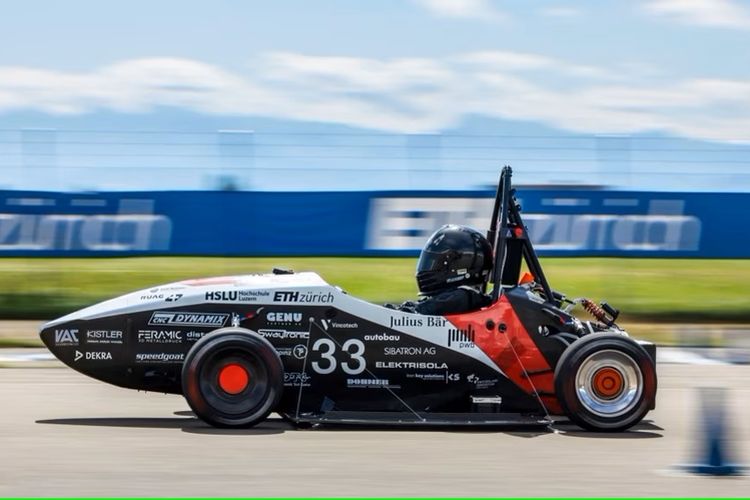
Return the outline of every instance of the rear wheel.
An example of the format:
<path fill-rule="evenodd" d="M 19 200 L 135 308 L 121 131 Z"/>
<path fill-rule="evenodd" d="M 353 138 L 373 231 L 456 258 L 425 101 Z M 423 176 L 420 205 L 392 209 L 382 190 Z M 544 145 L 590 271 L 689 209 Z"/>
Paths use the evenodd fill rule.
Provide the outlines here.
<path fill-rule="evenodd" d="M 576 341 L 561 356 L 555 372 L 555 388 L 557 396 L 567 416 L 581 427 L 596 431 L 622 431 L 641 421 L 648 411 L 655 396 L 657 381 L 654 362 L 645 350 L 630 338 L 617 334 L 591 334 Z"/>
<path fill-rule="evenodd" d="M 196 343 L 187 355 L 182 370 L 182 383 L 183 393 L 190 407 L 199 418 L 214 426 L 221 427 L 250 427 L 265 419 L 278 404 L 283 390 L 283 366 L 277 352 L 268 341 L 251 331 L 238 328 L 225 328 L 206 336 Z"/>

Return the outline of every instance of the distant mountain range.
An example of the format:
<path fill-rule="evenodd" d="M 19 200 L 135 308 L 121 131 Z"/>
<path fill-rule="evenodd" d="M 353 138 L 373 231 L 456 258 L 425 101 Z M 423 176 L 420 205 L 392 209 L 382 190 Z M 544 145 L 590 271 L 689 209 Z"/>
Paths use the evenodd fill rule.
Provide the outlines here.
<path fill-rule="evenodd" d="M 0 189 L 84 190 L 221 189 L 255 189 L 260 190 L 467 189 L 494 184 L 501 165 L 513 164 L 518 184 L 589 184 L 643 190 L 747 191 L 750 181 L 750 146 L 687 139 L 653 133 L 628 136 L 576 134 L 532 122 L 510 121 L 472 116 L 456 127 L 431 134 L 406 135 L 328 123 L 281 120 L 261 117 L 200 114 L 165 107 L 145 114 L 102 112 L 79 115 L 49 115 L 30 111 L 0 114 Z"/>

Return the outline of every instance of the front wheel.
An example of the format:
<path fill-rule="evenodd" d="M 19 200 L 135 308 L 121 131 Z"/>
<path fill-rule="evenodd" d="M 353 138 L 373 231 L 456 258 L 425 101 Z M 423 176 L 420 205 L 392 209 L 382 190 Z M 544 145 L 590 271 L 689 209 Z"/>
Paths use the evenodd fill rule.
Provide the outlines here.
<path fill-rule="evenodd" d="M 239 328 L 224 328 L 206 336 L 196 343 L 187 355 L 182 370 L 182 383 L 183 393 L 190 407 L 199 418 L 216 427 L 250 427 L 265 419 L 278 404 L 283 390 L 283 365 L 276 351 L 268 341 L 252 331 Z"/>
<path fill-rule="evenodd" d="M 594 333 L 581 338 L 568 347 L 559 360 L 555 372 L 555 390 L 562 407 L 568 417 L 579 426 L 589 430 L 611 432 L 624 430 L 640 422 L 652 406 L 656 391 L 657 380 L 654 362 L 644 348 L 628 337 L 617 334 L 598 334 Z"/>

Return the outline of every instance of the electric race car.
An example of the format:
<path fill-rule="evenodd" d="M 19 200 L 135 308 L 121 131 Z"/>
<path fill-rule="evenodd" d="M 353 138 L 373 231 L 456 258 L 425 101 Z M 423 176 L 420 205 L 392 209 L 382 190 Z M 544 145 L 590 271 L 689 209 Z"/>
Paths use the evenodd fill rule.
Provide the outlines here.
<path fill-rule="evenodd" d="M 489 425 L 550 423 L 555 415 L 565 416 L 583 428 L 598 431 L 620 431 L 637 424 L 656 403 L 655 344 L 631 339 L 615 322 L 619 312 L 607 304 L 566 297 L 550 288 L 524 226 L 511 182 L 511 168 L 505 167 L 501 173 L 488 236 L 494 250 L 494 266 L 483 288 L 491 288 L 492 305 L 472 312 L 442 316 L 411 314 L 360 300 L 311 272 L 295 273 L 276 269 L 270 274 L 188 280 L 135 292 L 88 307 L 43 325 L 39 335 L 49 350 L 67 366 L 99 380 L 130 389 L 183 394 L 196 416 L 216 427 L 247 427 L 260 423 L 273 411 L 296 424 L 347 423 L 430 425 Z M 570 313 L 578 304 L 592 316 L 590 320 L 578 319 Z"/>

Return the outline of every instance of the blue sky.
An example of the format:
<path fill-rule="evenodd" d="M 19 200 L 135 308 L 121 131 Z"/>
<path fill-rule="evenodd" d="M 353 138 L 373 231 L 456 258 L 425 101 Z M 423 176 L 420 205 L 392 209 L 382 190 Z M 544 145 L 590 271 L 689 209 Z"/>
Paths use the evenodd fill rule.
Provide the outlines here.
<path fill-rule="evenodd" d="M 456 129 L 472 117 L 539 125 L 567 134 L 660 134 L 690 140 L 739 145 L 750 144 L 750 2 L 741 0 L 523 1 L 518 0 L 240 1 L 51 1 L 3 1 L 0 19 L 0 121 L 23 112 L 53 117 L 56 123 L 99 113 L 146 116 L 165 108 L 211 117 L 259 117 L 281 121 L 291 132 L 313 122 L 391 133 L 434 133 Z M 152 128 L 145 117 L 141 128 Z"/>

